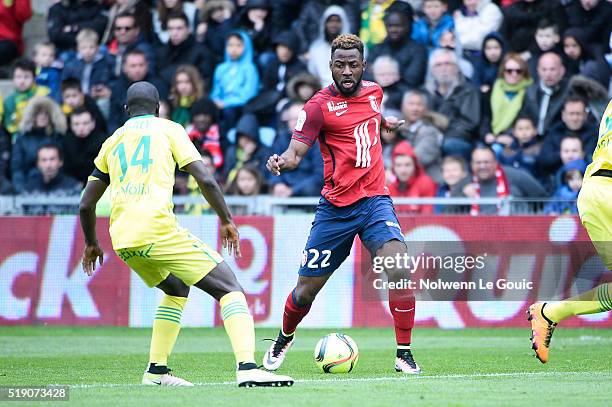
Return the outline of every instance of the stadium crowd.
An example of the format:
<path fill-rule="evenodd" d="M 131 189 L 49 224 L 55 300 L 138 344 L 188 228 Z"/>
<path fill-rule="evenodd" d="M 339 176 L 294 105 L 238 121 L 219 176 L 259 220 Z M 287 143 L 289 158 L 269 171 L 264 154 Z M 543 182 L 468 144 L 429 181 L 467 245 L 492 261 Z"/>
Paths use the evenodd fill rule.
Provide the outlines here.
<path fill-rule="evenodd" d="M 315 92 L 333 82 L 329 66 L 331 40 L 343 33 L 358 33 L 366 45 L 368 66 L 364 78 L 378 82 L 384 90 L 383 115 L 405 118 L 406 124 L 397 132 L 381 134 L 389 189 L 394 197 L 553 197 L 565 200 L 546 206 L 549 213 L 576 213 L 574 201 L 581 186 L 583 174 L 597 142 L 597 127 L 612 91 L 612 3 L 608 0 L 233 0 L 60 0 L 50 6 L 47 16 L 48 40 L 35 44 L 33 55 L 24 55 L 22 27 L 32 14 L 30 0 L 8 0 L 0 3 L 0 64 L 13 81 L 14 92 L 0 96 L 0 194 L 25 194 L 49 196 L 78 195 L 93 169 L 93 160 L 105 139 L 128 119 L 123 108 L 128 85 L 144 79 L 156 85 L 163 99 L 159 115 L 181 124 L 228 195 L 250 196 L 265 194 L 281 197 L 317 196 L 323 184 L 323 164 L 318 145 L 313 147 L 297 170 L 274 177 L 264 168 L 269 154 L 285 151 L 301 108 Z M 176 195 L 197 194 L 197 184 L 177 170 Z M 432 213 L 433 206 L 401 206 L 403 212 Z M 474 204 L 471 214 L 488 212 Z M 206 211 L 205 205 L 191 210 Z"/>

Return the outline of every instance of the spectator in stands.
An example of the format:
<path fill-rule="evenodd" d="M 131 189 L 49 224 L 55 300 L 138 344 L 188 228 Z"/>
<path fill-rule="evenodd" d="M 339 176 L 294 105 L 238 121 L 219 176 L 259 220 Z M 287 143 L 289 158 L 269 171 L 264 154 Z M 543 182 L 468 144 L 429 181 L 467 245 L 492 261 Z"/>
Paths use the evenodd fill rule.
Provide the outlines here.
<path fill-rule="evenodd" d="M 130 22 L 131 26 L 140 33 L 141 31 L 144 39 L 148 42 L 152 42 L 154 35 L 152 24 L 152 12 L 147 0 L 115 0 L 108 12 L 108 22 L 101 40 L 102 44 L 111 43 L 116 34 L 117 19 L 121 16 L 132 16 L 134 20 Z M 125 25 L 118 25 L 123 27 Z"/>
<path fill-rule="evenodd" d="M 196 101 L 191 107 L 191 123 L 187 126 L 186 130 L 191 140 L 200 151 L 207 151 L 210 155 L 215 169 L 222 169 L 224 160 L 223 153 L 221 147 L 221 138 L 220 129 L 218 123 L 218 110 L 213 102 L 207 98 L 203 98 Z"/>
<path fill-rule="evenodd" d="M 529 116 L 518 116 L 515 121 L 512 130 L 512 141 L 506 142 L 506 137 L 500 138 L 500 142 L 503 146 L 503 150 L 498 154 L 498 159 L 501 164 L 528 171 L 534 177 L 539 178 L 538 165 L 538 159 L 541 149 L 542 143 L 537 137 L 537 130 L 533 121 Z"/>
<path fill-rule="evenodd" d="M 60 53 L 74 50 L 76 45 L 76 38 L 78 33 L 83 29 L 87 28 L 92 29 L 97 33 L 100 38 L 103 34 L 107 23 L 107 16 L 100 2 L 96 0 L 61 0 L 52 5 L 48 12 L 47 21 L 48 34 L 50 41 L 54 43 Z M 64 56 L 60 54 L 60 58 L 65 61 Z"/>
<path fill-rule="evenodd" d="M 213 72 L 213 58 L 207 48 L 201 44 L 196 43 L 194 36 L 192 36 L 189 21 L 186 15 L 182 13 L 177 14 L 173 13 L 168 16 L 167 24 L 169 35 L 169 39 L 167 43 L 158 50 L 157 59 L 160 65 L 158 72 L 161 77 L 167 84 L 171 84 L 176 69 L 181 65 L 193 65 L 198 69 L 208 88 Z"/>
<path fill-rule="evenodd" d="M 436 196 L 441 197 L 463 197 L 463 188 L 470 183 L 467 163 L 461 156 L 449 155 L 442 160 L 441 169 L 442 181 L 439 186 Z M 440 212 L 444 212 L 442 209 Z"/>
<path fill-rule="evenodd" d="M 612 5 L 609 1 L 603 0 L 578 0 L 580 1 L 563 2 L 563 21 L 567 28 L 579 28 L 583 30 L 588 44 L 594 47 L 594 51 L 601 52 L 607 48 L 612 26 L 609 21 L 612 21 Z"/>
<path fill-rule="evenodd" d="M 435 183 L 426 173 L 419 161 L 411 145 L 405 141 L 401 141 L 394 147 L 392 158 L 392 170 L 395 177 L 394 182 L 388 184 L 389 193 L 393 197 L 409 197 L 413 198 L 422 197 L 435 197 L 437 187 Z M 398 212 L 405 213 L 433 213 L 433 205 L 396 205 L 395 207 Z"/>
<path fill-rule="evenodd" d="M 554 53 L 545 53 L 540 57 L 537 68 L 538 72 L 539 80 L 528 88 L 522 112 L 531 116 L 537 124 L 538 134 L 542 135 L 558 121 L 559 115 L 568 92 L 567 80 L 565 78 L 565 69 L 562 63 L 560 56 Z"/>
<path fill-rule="evenodd" d="M 153 11 L 152 19 L 153 21 L 153 27 L 159 41 L 163 44 L 167 44 L 171 36 L 169 23 L 172 15 L 183 14 L 186 18 L 186 25 L 189 32 L 191 32 L 195 27 L 195 19 L 197 10 L 197 6 L 194 3 L 181 0 L 157 0 L 157 6 Z"/>
<path fill-rule="evenodd" d="M 214 66 L 222 62 L 225 49 L 225 40 L 234 28 L 234 20 L 232 16 L 235 10 L 234 3 L 229 0 L 208 0 L 199 11 L 196 32 L 196 38 L 198 42 L 202 42 L 210 51 L 214 59 Z"/>
<path fill-rule="evenodd" d="M 387 181 L 393 180 L 392 167 L 392 156 L 393 150 L 396 144 L 403 140 L 399 133 L 399 129 L 393 131 L 380 131 L 380 139 L 382 147 L 382 152 Z M 399 117 L 401 113 L 399 111 L 395 113 L 389 110 L 385 110 L 385 115 Z"/>
<path fill-rule="evenodd" d="M 470 60 L 470 56 L 463 49 L 461 44 L 457 40 L 454 30 L 447 30 L 442 33 L 439 40 L 439 48 L 447 49 L 454 52 L 457 58 L 459 68 L 462 75 L 471 82 L 474 73 L 474 68 Z"/>
<path fill-rule="evenodd" d="M 556 190 L 552 197 L 554 201 L 547 204 L 544 209 L 545 213 L 550 215 L 571 214 L 578 215 L 577 201 L 578 195 L 580 191 L 586 169 L 586 164 L 581 159 L 567 164 L 560 171 L 561 184 Z"/>
<path fill-rule="evenodd" d="M 237 170 L 235 177 L 228 186 L 225 192 L 227 195 L 250 196 L 254 197 L 259 195 L 264 191 L 265 185 L 264 177 L 259 166 L 250 163 L 246 163 Z"/>
<path fill-rule="evenodd" d="M 9 179 L 9 172 L 11 156 L 11 139 L 8 135 L 0 125 L 0 195 L 5 195 L 13 193 L 13 189 Z"/>
<path fill-rule="evenodd" d="M 521 0 L 503 10 L 504 18 L 501 31 L 503 36 L 507 41 L 511 51 L 519 53 L 526 51 L 533 41 L 538 23 L 544 19 L 558 23 L 558 2 L 549 0 Z"/>
<path fill-rule="evenodd" d="M 49 96 L 57 102 L 61 102 L 61 76 L 62 64 L 56 61 L 55 46 L 50 42 L 42 42 L 35 45 L 33 62 L 36 64 L 36 84 L 42 86 L 49 88 L 50 92 Z"/>
<path fill-rule="evenodd" d="M 80 191 L 81 186 L 77 180 L 63 173 L 62 169 L 63 165 L 62 151 L 59 145 L 54 143 L 45 143 L 38 147 L 36 154 L 36 169 L 28 175 L 25 191 L 27 193 L 37 193 L 49 196 L 55 196 L 78 195 Z"/>
<path fill-rule="evenodd" d="M 241 117 L 236 126 L 236 144 L 229 147 L 225 154 L 224 172 L 227 184 L 231 183 L 235 178 L 238 169 L 246 164 L 251 164 L 258 168 L 260 174 L 265 174 L 267 158 L 271 155 L 269 149 L 261 144 L 259 138 L 259 125 L 255 116 L 251 114 L 246 114 Z"/>
<path fill-rule="evenodd" d="M 387 32 L 384 21 L 385 11 L 393 4 L 397 2 L 394 0 L 369 0 L 362 13 L 359 35 L 368 50 L 371 50 L 374 46 L 383 42 L 387 36 Z"/>
<path fill-rule="evenodd" d="M 38 148 L 43 144 L 60 142 L 59 141 L 66 130 L 66 119 L 58 105 L 51 99 L 45 96 L 37 96 L 32 99 L 24 110 L 22 119 L 19 126 L 19 135 L 16 140 L 13 148 L 11 160 L 11 169 L 13 185 L 17 193 L 22 193 L 25 189 L 28 175 L 36 166 Z"/>
<path fill-rule="evenodd" d="M 472 148 L 472 143 L 477 131 L 480 120 L 480 97 L 479 90 L 465 81 L 464 77 L 460 74 L 456 55 L 452 51 L 444 49 L 437 49 L 430 55 L 428 74 L 429 79 L 426 83 L 426 89 L 429 94 L 432 110 L 443 115 L 448 119 L 449 125 L 445 131 L 442 147 L 443 155 L 456 154 L 464 156 L 468 159 Z"/>
<path fill-rule="evenodd" d="M 502 145 L 508 145 L 512 143 L 511 128 L 516 118 L 524 107 L 527 91 L 532 82 L 526 62 L 517 53 L 509 53 L 504 58 L 499 68 L 498 75 L 491 92 L 483 97 L 483 118 L 480 131 L 484 141 L 488 146 L 498 143 Z M 496 153 L 500 150 L 495 147 Z"/>
<path fill-rule="evenodd" d="M 399 69 L 401 82 L 406 86 L 412 88 L 422 87 L 426 70 L 427 52 L 425 47 L 411 39 L 413 16 L 412 8 L 408 4 L 401 2 L 396 2 L 387 9 L 384 20 L 387 33 L 385 40 L 381 43 L 373 47 L 368 56 L 368 60 L 374 62 L 379 57 L 385 55 L 395 59 L 401 69 Z"/>
<path fill-rule="evenodd" d="M 319 79 L 321 87 L 325 87 L 332 83 L 332 75 L 329 65 L 332 41 L 341 34 L 350 33 L 350 26 L 345 11 L 339 6 L 333 5 L 328 7 L 320 18 L 319 26 L 319 35 L 310 45 L 308 49 L 308 69 L 310 73 Z"/>
<path fill-rule="evenodd" d="M 290 31 L 284 31 L 275 37 L 273 43 L 275 47 L 275 55 L 262 71 L 262 88 L 258 95 L 248 103 L 248 111 L 254 113 L 265 122 L 272 121 L 269 116 L 276 116 L 278 102 L 283 98 L 287 96 L 286 87 L 290 80 L 297 75 L 308 71 L 303 62 L 299 59 L 293 48 L 298 41 L 297 36 Z"/>
<path fill-rule="evenodd" d="M 100 50 L 98 33 L 91 29 L 83 29 L 78 34 L 76 39 L 78 53 L 76 57 L 68 60 L 65 64 L 62 74 L 62 79 L 73 78 L 79 79 L 83 93 L 87 94 L 99 102 L 100 99 L 109 99 L 111 94 L 109 85 L 113 76 L 113 69 L 114 63 L 113 58 L 106 53 Z"/>
<path fill-rule="evenodd" d="M 49 88 L 41 86 L 35 84 L 35 78 L 36 66 L 33 61 L 23 58 L 16 62 L 13 69 L 13 85 L 16 90 L 6 98 L 3 103 L 3 117 L 2 122 L 4 126 L 13 138 L 17 131 L 21 120 L 23 112 L 30 100 L 35 96 L 47 95 L 49 92 Z"/>
<path fill-rule="evenodd" d="M 286 198 L 293 196 L 318 196 L 323 186 L 323 162 L 318 143 L 318 140 L 309 150 L 300 163 L 299 167 L 292 171 L 283 173 L 279 176 L 270 179 L 271 192 L 274 196 Z M 295 128 L 299 114 L 303 106 L 302 104 L 294 103 L 285 109 L 281 116 L 283 130 L 278 133 L 274 141 L 272 148 L 273 152 L 279 154 L 287 150 L 291 139 L 293 129 Z"/>
<path fill-rule="evenodd" d="M 535 79 L 538 80 L 537 64 L 541 56 L 545 53 L 550 52 L 561 55 L 563 50 L 560 39 L 559 30 L 558 26 L 554 23 L 548 20 L 542 20 L 537 27 L 535 35 L 535 41 L 533 41 L 527 52 L 523 53 L 522 57 L 528 61 L 530 72 Z"/>
<path fill-rule="evenodd" d="M 186 204 L 184 207 L 184 214 L 194 215 L 213 214 L 214 213 L 209 203 L 205 200 L 201 200 L 201 191 L 197 182 L 193 176 L 189 175 L 186 187 L 187 187 L 186 194 L 193 197 L 197 197 L 199 202 L 194 204 Z M 208 150 L 200 150 L 202 161 L 207 170 L 214 176 L 220 186 L 224 185 L 219 178 L 215 167 L 213 163 L 213 158 Z"/>
<path fill-rule="evenodd" d="M 254 59 L 260 67 L 266 69 L 268 63 L 273 56 L 272 43 L 272 39 L 275 33 L 270 11 L 271 7 L 269 0 L 247 0 L 246 4 L 238 18 L 237 26 L 248 34 L 251 39 L 254 49 Z"/>
<path fill-rule="evenodd" d="M 382 55 L 374 60 L 372 67 L 373 80 L 378 83 L 383 89 L 383 98 L 381 106 L 381 110 L 391 109 L 396 111 L 400 109 L 404 93 L 407 89 L 401 82 L 399 66 L 397 60 L 387 55 Z"/>
<path fill-rule="evenodd" d="M 79 79 L 73 78 L 68 78 L 61 83 L 62 96 L 62 111 L 68 118 L 72 112 L 78 108 L 83 107 L 91 113 L 96 124 L 96 131 L 99 132 L 106 133 L 108 129 L 106 121 L 94 99 L 82 92 Z M 110 119 L 113 119 L 112 114 Z"/>
<path fill-rule="evenodd" d="M 609 94 L 612 95 L 612 88 L 610 88 L 611 92 L 608 94 L 608 89 L 603 87 L 599 82 L 586 76 L 580 75 L 576 75 L 571 77 L 568 83 L 569 90 L 569 94 L 580 97 L 587 102 L 587 109 L 589 112 L 589 119 L 596 123 L 600 122 L 607 106 L 610 100 Z M 612 64 L 609 68 L 612 74 Z"/>
<path fill-rule="evenodd" d="M 300 53 L 307 53 L 310 45 L 314 43 L 317 39 L 321 37 L 321 31 L 324 25 L 323 23 L 326 19 L 320 20 L 325 13 L 330 5 L 338 5 L 343 11 L 344 16 L 343 21 L 343 33 L 357 33 L 359 25 L 360 8 L 361 0 L 308 0 L 303 2 L 304 3 L 295 20 L 292 24 L 293 28 L 300 39 Z M 300 6 L 295 1 L 290 5 L 293 7 Z"/>
<path fill-rule="evenodd" d="M 12 1 L 4 1 L 0 2 L 0 66 L 10 65 L 17 57 L 23 54 L 24 46 L 22 33 L 23 25 L 32 17 L 32 10 L 30 0 L 14 0 Z"/>
<path fill-rule="evenodd" d="M 505 50 L 506 46 L 504 40 L 498 32 L 493 32 L 486 35 L 484 38 L 481 52 L 474 65 L 474 74 L 472 78 L 474 85 L 480 88 L 481 93 L 486 94 L 490 92 L 499 74 L 505 54 Z"/>
<path fill-rule="evenodd" d="M 115 64 L 113 68 L 113 74 L 116 78 L 120 76 L 124 58 L 129 53 L 134 50 L 138 50 L 144 53 L 147 60 L 147 64 L 151 72 L 155 72 L 157 67 L 156 55 L 152 45 L 145 38 L 147 32 L 141 26 L 135 15 L 128 13 L 121 13 L 115 17 L 113 25 L 113 37 L 108 44 L 109 53 L 115 57 Z"/>
<path fill-rule="evenodd" d="M 509 167 L 503 167 L 496 160 L 494 151 L 488 147 L 476 147 L 472 153 L 472 158 L 471 162 L 473 178 L 472 183 L 463 188 L 463 195 L 472 198 L 488 197 L 495 198 L 503 198 L 511 196 L 517 198 L 543 198 L 547 196 L 545 189 L 541 186 L 539 182 L 525 171 Z M 497 213 L 498 209 L 495 205 L 483 205 L 473 204 L 470 211 L 471 215 L 486 214 L 493 214 Z"/>
<path fill-rule="evenodd" d="M 64 156 L 64 172 L 84 185 L 87 183 L 87 179 L 94 169 L 94 160 L 97 156 L 101 147 L 107 136 L 106 134 L 96 130 L 96 125 L 95 120 L 91 112 L 82 107 L 73 111 L 69 118 L 70 126 L 70 130 L 62 137 L 61 142 L 62 151 Z"/>
<path fill-rule="evenodd" d="M 211 94 L 211 98 L 221 111 L 221 124 L 222 132 L 226 132 L 235 125 L 242 112 L 242 107 L 257 94 L 259 86 L 259 77 L 257 69 L 253 61 L 253 49 L 250 38 L 243 32 L 239 31 L 233 33 L 227 38 L 225 62 L 217 66 L 214 73 L 213 85 Z"/>
<path fill-rule="evenodd" d="M 113 83 L 110 107 L 111 112 L 108 123 L 110 132 L 114 132 L 119 127 L 129 118 L 124 108 L 126 100 L 126 96 L 127 90 L 131 84 L 140 81 L 146 81 L 152 83 L 158 90 L 161 99 L 166 99 L 168 95 L 168 89 L 166 83 L 150 71 L 145 53 L 137 49 L 135 49 L 126 53 L 123 58 L 122 75 Z"/>
<path fill-rule="evenodd" d="M 414 23 L 412 33 L 412 39 L 425 46 L 431 51 L 439 47 L 439 39 L 443 32 L 454 29 L 454 22 L 452 16 L 447 13 L 448 8 L 448 4 L 447 0 L 423 0 L 423 10 L 424 16 L 417 19 Z"/>
<path fill-rule="evenodd" d="M 287 95 L 292 102 L 296 102 L 304 104 L 317 92 L 321 89 L 319 80 L 315 77 L 308 73 L 301 73 L 292 78 L 287 85 Z"/>
<path fill-rule="evenodd" d="M 498 6 L 493 4 L 491 0 L 463 0 L 463 7 L 453 13 L 455 31 L 463 49 L 467 51 L 474 60 L 478 56 L 483 46 L 484 39 L 489 33 L 497 31 L 502 24 L 503 16 Z"/>
<path fill-rule="evenodd" d="M 586 156 L 589 161 L 597 142 L 597 128 L 592 122 L 588 120 L 588 114 L 586 101 L 579 97 L 571 96 L 564 101 L 561 116 L 561 121 L 549 129 L 544 138 L 542 148 L 538 159 L 538 163 L 544 174 L 554 174 L 564 164 L 560 152 L 561 141 L 567 136 L 571 134 L 575 135 L 580 138 L 586 152 Z"/>
<path fill-rule="evenodd" d="M 172 109 L 171 120 L 186 127 L 191 121 L 191 114 L 190 110 L 194 103 L 204 96 L 204 85 L 201 77 L 197 69 L 191 65 L 182 65 L 177 68 L 175 72 L 170 93 L 170 101 L 172 105 Z"/>
<path fill-rule="evenodd" d="M 166 100 L 165 99 L 161 99 L 159 105 L 159 111 L 158 115 L 159 117 L 167 120 L 171 120 L 171 107 L 170 103 Z"/>
<path fill-rule="evenodd" d="M 441 146 L 443 138 L 443 134 L 440 130 L 448 127 L 448 123 L 443 115 L 428 111 L 427 106 L 427 97 L 424 93 L 415 90 L 406 92 L 402 102 L 401 113 L 407 122 L 399 129 L 401 137 L 410 143 L 418 160 L 429 176 L 437 182 L 441 182 L 441 173 L 440 169 L 441 155 Z"/>
<path fill-rule="evenodd" d="M 583 31 L 579 28 L 570 28 L 563 34 L 563 63 L 566 68 L 568 77 L 571 77 L 570 82 L 574 80 L 574 75 L 583 75 L 598 82 L 607 90 L 610 83 L 610 77 L 612 73 L 612 64 L 607 61 L 601 53 L 595 54 L 591 51 L 591 47 L 587 44 Z M 606 104 L 609 99 L 606 95 Z M 612 54 L 609 60 L 612 61 Z"/>

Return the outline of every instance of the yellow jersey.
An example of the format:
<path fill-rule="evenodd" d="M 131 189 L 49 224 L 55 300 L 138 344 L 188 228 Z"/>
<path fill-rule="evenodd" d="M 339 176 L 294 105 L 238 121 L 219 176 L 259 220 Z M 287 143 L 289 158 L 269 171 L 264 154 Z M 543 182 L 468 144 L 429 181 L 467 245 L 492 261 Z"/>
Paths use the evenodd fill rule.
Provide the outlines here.
<path fill-rule="evenodd" d="M 114 250 L 135 247 L 157 242 L 178 230 L 178 222 L 173 212 L 172 197 L 176 165 L 181 168 L 202 158 L 190 140 L 184 128 L 179 124 L 150 115 L 144 115 L 131 118 L 110 137 L 104 143 L 97 157 L 94 161 L 97 170 L 108 175 L 111 207 L 110 222 L 110 234 Z"/>
<path fill-rule="evenodd" d="M 612 170 L 612 146 L 610 145 L 612 141 L 612 99 L 608 105 L 602 118 L 600 123 L 597 146 L 593 154 L 593 162 L 587 167 L 586 176 L 590 176 L 600 169 Z"/>

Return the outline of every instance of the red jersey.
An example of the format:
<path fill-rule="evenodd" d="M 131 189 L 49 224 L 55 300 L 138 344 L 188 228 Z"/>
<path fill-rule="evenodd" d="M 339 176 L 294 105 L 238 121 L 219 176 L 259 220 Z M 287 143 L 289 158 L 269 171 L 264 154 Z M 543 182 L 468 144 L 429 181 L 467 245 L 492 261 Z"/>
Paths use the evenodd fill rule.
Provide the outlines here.
<path fill-rule="evenodd" d="M 380 137 L 382 119 L 380 108 L 383 95 L 382 88 L 374 82 L 362 81 L 362 86 L 357 95 L 350 97 L 343 96 L 333 84 L 321 90 L 310 99 L 299 114 L 292 138 L 311 146 L 318 138 L 324 163 L 324 185 L 321 194 L 335 206 L 347 206 L 365 197 L 389 194 L 385 181 L 385 174 Z"/>

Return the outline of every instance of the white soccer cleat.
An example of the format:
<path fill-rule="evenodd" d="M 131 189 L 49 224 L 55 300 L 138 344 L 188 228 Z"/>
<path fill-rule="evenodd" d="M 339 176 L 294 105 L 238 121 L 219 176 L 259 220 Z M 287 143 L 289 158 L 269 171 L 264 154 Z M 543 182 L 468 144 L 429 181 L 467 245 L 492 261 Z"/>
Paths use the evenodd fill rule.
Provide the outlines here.
<path fill-rule="evenodd" d="M 147 385 L 156 386 L 154 385 L 163 386 L 194 386 L 194 384 L 188 381 L 173 375 L 169 372 L 165 374 L 154 374 L 145 372 L 142 381 L 142 385 Z"/>
<path fill-rule="evenodd" d="M 293 344 L 295 335 L 288 337 L 285 336 L 280 332 L 277 338 L 266 352 L 263 358 L 263 367 L 270 371 L 274 371 L 278 369 L 282 364 L 285 358 L 286 354 L 289 349 Z"/>
<path fill-rule="evenodd" d="M 255 369 L 245 370 L 237 370 L 236 373 L 237 382 L 239 387 L 284 387 L 293 385 L 294 381 L 291 377 L 277 374 L 256 368 Z"/>
<path fill-rule="evenodd" d="M 413 356 L 409 348 L 401 353 L 401 357 L 396 357 L 395 368 L 396 372 L 400 372 L 410 374 L 421 374 L 421 369 L 418 364 L 414 360 Z"/>

